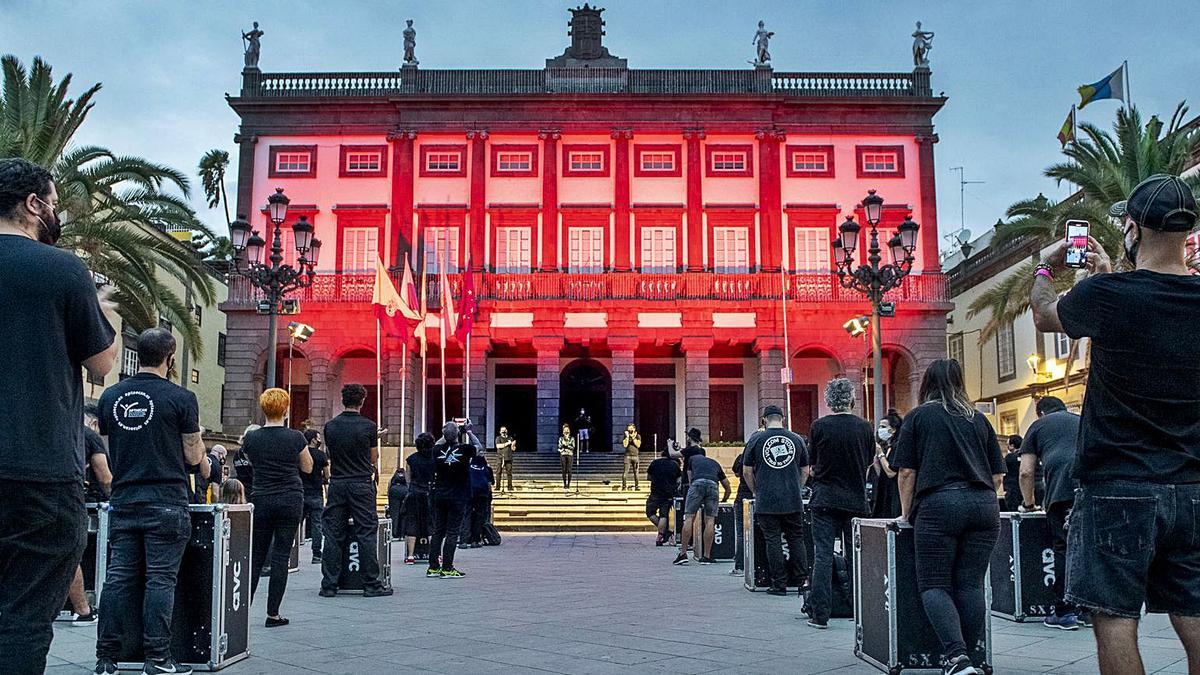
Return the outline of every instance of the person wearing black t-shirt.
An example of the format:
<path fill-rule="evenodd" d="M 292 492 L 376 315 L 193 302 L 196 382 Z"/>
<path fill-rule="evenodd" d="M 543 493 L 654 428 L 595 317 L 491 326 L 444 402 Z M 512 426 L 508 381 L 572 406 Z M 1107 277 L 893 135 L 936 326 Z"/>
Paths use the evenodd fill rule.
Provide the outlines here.
<path fill-rule="evenodd" d="M 1008 452 L 1004 455 L 1005 471 L 1002 483 L 1004 494 L 1004 510 L 1010 512 L 1016 512 L 1021 504 L 1020 481 L 1020 472 L 1021 462 L 1020 457 L 1022 441 L 1022 436 L 1014 434 L 1009 437 L 1007 443 Z"/>
<path fill-rule="evenodd" d="M 671 537 L 669 516 L 681 474 L 679 463 L 671 457 L 669 449 L 663 449 L 660 457 L 651 462 L 647 471 L 647 477 L 650 484 L 650 492 L 646 501 L 646 515 L 657 528 L 656 547 L 670 543 Z"/>
<path fill-rule="evenodd" d="M 1077 482 L 1071 477 L 1080 425 L 1080 417 L 1068 411 L 1064 403 L 1057 397 L 1047 396 L 1038 400 L 1036 407 L 1038 418 L 1030 427 L 1022 445 L 1020 482 L 1023 499 L 1020 511 L 1036 510 L 1040 502 L 1044 506 L 1053 554 L 1054 581 L 1052 587 L 1056 600 L 1053 610 L 1043 621 L 1045 626 L 1067 630 L 1076 630 L 1080 622 L 1073 605 L 1065 599 L 1067 536 L 1067 520 L 1073 505 Z M 1036 493 L 1036 467 L 1043 467 L 1046 480 L 1046 494 L 1039 500 Z"/>
<path fill-rule="evenodd" d="M 714 562 L 711 556 L 715 532 L 715 522 L 720 503 L 728 499 L 731 492 L 731 485 L 719 463 L 707 457 L 703 452 L 692 457 L 689 466 L 689 487 L 684 506 L 684 521 L 681 531 L 681 544 L 680 551 L 673 564 L 684 565 L 688 562 L 687 550 L 693 538 L 693 530 L 701 534 L 694 540 L 693 548 L 700 564 L 710 564 Z M 698 429 L 692 428 L 687 433 L 689 440 L 699 446 L 701 435 Z M 718 499 L 718 484 L 723 492 Z"/>
<path fill-rule="evenodd" d="M 327 453 L 323 450 L 319 432 L 315 429 L 310 428 L 303 431 L 313 466 L 311 472 L 301 474 L 304 496 L 303 518 L 307 536 L 312 541 L 312 564 L 321 563 L 323 539 L 321 529 L 325 501 L 324 490 L 330 474 L 330 466 Z"/>
<path fill-rule="evenodd" d="M 876 430 L 877 448 L 874 464 L 876 474 L 872 518 L 896 518 L 900 516 L 901 510 L 897 480 L 898 473 L 893 465 L 895 457 L 894 452 L 896 442 L 903 424 L 903 419 L 895 409 L 890 409 L 883 419 L 879 421 Z"/>
<path fill-rule="evenodd" d="M 803 488 L 810 472 L 810 464 L 807 446 L 801 437 L 784 428 L 784 415 L 781 407 L 769 405 L 764 408 L 765 430 L 752 436 L 743 454 L 743 478 L 754 495 L 756 525 L 763 535 L 771 584 L 768 595 L 786 595 L 790 567 L 796 575 L 803 575 L 807 567 L 803 536 Z M 785 558 L 783 540 L 787 541 L 790 558 Z"/>
<path fill-rule="evenodd" d="M 209 469 L 198 419 L 197 395 L 166 379 L 175 362 L 176 341 L 169 331 L 155 327 L 140 334 L 137 344 L 140 371 L 106 390 L 99 399 L 99 433 L 107 438 L 113 478 L 109 517 L 109 540 L 111 550 L 100 610 L 95 673 L 116 673 L 115 659 L 131 645 L 122 644 L 120 617 L 139 614 L 143 617 L 143 650 L 146 673 L 191 673 L 175 661 L 171 653 L 171 619 L 175 603 L 177 575 L 190 535 L 188 466 L 200 465 L 200 476 L 207 478 Z"/>
<path fill-rule="evenodd" d="M 431 530 L 431 492 L 435 478 L 435 464 L 432 452 L 435 442 L 433 435 L 423 431 L 414 441 L 416 451 L 406 459 L 408 488 L 404 503 L 405 565 L 412 565 L 416 563 L 416 547 L 418 540 L 428 538 Z"/>
<path fill-rule="evenodd" d="M 252 599 L 255 593 L 265 564 L 270 563 L 269 584 L 265 628 L 289 625 L 289 620 L 278 614 L 288 580 L 290 556 L 304 512 L 304 492 L 302 476 L 313 472 L 313 462 L 304 434 L 285 426 L 285 418 L 290 407 L 290 397 L 284 389 L 270 387 L 258 398 L 266 421 L 263 427 L 246 435 L 242 449 L 256 468 L 256 489 L 251 498 L 253 505 L 253 546 L 250 571 Z"/>
<path fill-rule="evenodd" d="M 826 629 L 831 610 L 835 539 L 841 539 L 841 549 L 849 570 L 854 568 L 852 525 L 853 518 L 867 515 L 869 511 L 866 494 L 866 473 L 874 447 L 871 424 L 853 413 L 856 387 L 846 378 L 835 378 L 825 388 L 825 401 L 833 413 L 814 422 L 811 428 L 812 496 L 810 501 L 814 555 L 810 601 L 811 617 L 808 622 L 813 627 Z"/>
<path fill-rule="evenodd" d="M 343 550 L 351 536 L 358 544 L 360 567 L 364 580 L 364 597 L 391 596 L 394 590 L 383 587 L 378 560 L 378 516 L 376 510 L 376 489 L 378 454 L 377 441 L 379 434 L 378 427 L 359 413 L 367 395 L 362 384 L 347 384 L 340 390 L 344 411 L 327 423 L 323 429 L 330 462 L 330 479 L 322 527 L 323 532 L 321 597 L 335 597 L 341 572 Z M 353 527 L 348 523 L 352 517 Z"/>
<path fill-rule="evenodd" d="M 740 480 L 734 499 L 735 514 L 734 518 L 735 542 L 734 568 L 730 572 L 731 576 L 744 576 L 745 542 L 743 519 L 744 502 L 753 498 L 753 494 L 743 477 L 743 457 L 740 453 L 735 459 L 731 468 L 732 473 Z"/>
<path fill-rule="evenodd" d="M 442 437 L 433 448 L 435 478 L 431 498 L 433 528 L 430 540 L 429 565 L 426 576 L 430 578 L 462 578 L 466 575 L 454 567 L 454 557 L 459 531 L 471 494 L 471 485 L 469 464 L 478 452 L 481 445 L 473 433 L 452 421 L 444 424 Z"/>
<path fill-rule="evenodd" d="M 235 454 L 232 462 L 233 468 L 233 475 L 243 484 L 247 499 L 253 494 L 253 485 L 254 475 L 253 466 L 245 454 L 239 450 Z M 255 424 L 250 424 L 244 430 L 238 441 L 239 447 L 244 443 L 245 435 L 262 427 L 261 425 Z"/>
<path fill-rule="evenodd" d="M 906 417 L 895 452 L 902 506 L 901 520 L 911 522 L 915 529 L 917 582 L 925 612 L 943 648 L 945 674 L 979 674 L 968 653 L 983 639 L 988 610 L 985 599 L 984 578 L 999 532 L 999 503 L 996 497 L 1005 468 L 994 430 L 984 415 L 978 413 L 966 394 L 961 367 L 956 360 L 943 359 L 932 362 L 926 371 L 919 392 L 920 405 Z"/>
<path fill-rule="evenodd" d="M 407 478 L 403 467 L 398 465 L 389 481 L 387 493 L 387 516 L 392 520 L 392 527 L 391 536 L 393 540 L 403 538 L 404 512 L 404 502 L 407 496 L 408 490 Z"/>
<path fill-rule="evenodd" d="M 87 520 L 82 493 L 84 440 L 80 424 L 83 406 L 83 369 L 92 377 L 103 378 L 113 367 L 118 347 L 109 318 L 115 306 L 108 300 L 108 290 L 99 291 L 84 263 L 71 252 L 53 247 L 61 232 L 56 187 L 49 172 L 23 159 L 0 158 L 0 325 L 3 329 L 3 347 L 0 351 L 0 390 L 6 393 L 0 409 L 0 515 L 0 637 L 0 673 L 42 673 L 53 635 L 52 622 L 66 600 L 68 587 L 79 563 L 87 540 Z"/>
<path fill-rule="evenodd" d="M 1074 340 L 1089 338 L 1091 358 L 1074 470 L 1080 484 L 1069 523 L 1066 600 L 1093 611 L 1100 670 L 1104 673 L 1142 672 L 1136 632 L 1143 605 L 1152 613 L 1168 613 L 1188 655 L 1188 671 L 1200 673 L 1200 550 L 1195 512 L 1200 501 L 1200 363 L 1195 354 L 1195 337 L 1200 331 L 1200 278 L 1187 266 L 1187 241 L 1199 214 L 1190 184 L 1173 175 L 1155 175 L 1134 186 L 1127 201 L 1114 204 L 1109 213 L 1123 228 L 1125 254 L 1134 271 L 1114 273 L 1107 255 L 1096 239 L 1090 239 L 1084 262 L 1090 274 L 1060 299 L 1053 278 L 1065 272 L 1066 241 L 1044 252 L 1032 289 L 1031 307 L 1039 331 L 1064 333 Z"/>
<path fill-rule="evenodd" d="M 467 527 L 467 537 L 465 541 L 469 548 L 478 548 L 482 546 L 484 526 L 490 520 L 492 505 L 492 487 L 496 482 L 494 472 L 483 453 L 477 453 L 469 462 L 470 473 L 471 496 L 468 508 L 468 514 L 464 519 L 464 523 Z M 463 540 L 460 536 L 460 547 Z"/>

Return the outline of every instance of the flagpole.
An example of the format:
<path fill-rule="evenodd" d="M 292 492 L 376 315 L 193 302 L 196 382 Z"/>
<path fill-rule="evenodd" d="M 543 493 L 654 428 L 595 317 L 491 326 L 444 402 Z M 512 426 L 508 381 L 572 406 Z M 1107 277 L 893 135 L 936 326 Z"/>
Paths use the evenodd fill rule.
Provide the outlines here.
<path fill-rule="evenodd" d="M 407 363 L 408 343 L 406 337 L 402 346 L 401 377 L 402 375 L 400 423 L 400 438 L 397 459 L 397 467 L 402 466 L 403 458 L 403 453 L 405 445 L 407 389 Z"/>
<path fill-rule="evenodd" d="M 470 333 L 468 332 L 465 342 L 465 355 L 464 378 L 464 400 L 463 402 L 464 416 L 469 419 L 470 381 Z M 467 270 L 466 274 L 471 273 Z"/>
<path fill-rule="evenodd" d="M 1122 67 L 1124 70 L 1123 86 L 1125 98 L 1125 105 L 1127 109 L 1131 107 L 1131 94 L 1128 61 L 1125 60 Z"/>
<path fill-rule="evenodd" d="M 383 429 L 382 408 L 382 400 L 383 396 L 382 377 L 381 367 L 382 363 L 381 356 L 381 322 L 378 318 L 376 324 L 376 369 L 377 373 L 376 380 L 376 422 L 379 428 Z M 377 448 L 376 458 L 381 457 L 382 443 L 382 434 L 377 434 L 376 444 Z M 379 476 L 379 466 L 376 466 L 376 475 Z"/>
<path fill-rule="evenodd" d="M 441 385 L 441 398 L 442 424 L 447 420 L 446 383 L 446 356 L 448 320 L 446 309 L 447 305 L 446 300 L 450 291 L 448 287 L 448 279 L 446 272 L 448 266 L 450 251 L 449 232 L 447 229 L 445 241 L 445 258 L 440 260 L 439 269 L 439 280 L 446 279 L 447 284 L 440 284 L 440 294 L 441 320 L 439 328 L 440 339 L 439 343 L 440 351 L 439 358 Z"/>

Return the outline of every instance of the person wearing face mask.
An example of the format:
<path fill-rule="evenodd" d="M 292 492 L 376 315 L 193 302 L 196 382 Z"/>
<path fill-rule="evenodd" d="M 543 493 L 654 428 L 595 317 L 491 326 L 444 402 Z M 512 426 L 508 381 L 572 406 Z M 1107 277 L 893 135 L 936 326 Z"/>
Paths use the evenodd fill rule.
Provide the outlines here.
<path fill-rule="evenodd" d="M 115 306 L 108 299 L 108 291 L 99 291 L 83 262 L 71 252 L 52 247 L 58 236 L 57 192 L 50 173 L 24 159 L 0 158 L 0 319 L 4 343 L 0 353 L 0 390 L 9 393 L 0 409 L 0 573 L 0 673 L 42 673 L 53 634 L 52 621 L 62 607 L 85 546 L 87 528 L 84 495 L 83 370 L 102 379 L 113 368 L 118 349 L 112 324 Z"/>
<path fill-rule="evenodd" d="M 872 510 L 872 518 L 898 518 L 901 513 L 900 495 L 897 480 L 898 471 L 893 467 L 895 444 L 904 420 L 895 409 L 889 409 L 887 415 L 879 422 L 876 432 L 876 440 L 877 448 L 874 461 L 874 468 L 876 473 L 875 498 Z"/>
<path fill-rule="evenodd" d="M 1096 239 L 1090 239 L 1085 261 L 1089 276 L 1060 298 L 1053 279 L 1065 270 L 1066 241 L 1044 252 L 1030 296 L 1036 327 L 1043 332 L 1061 332 L 1073 339 L 1090 338 L 1091 359 L 1072 476 L 1079 481 L 1067 532 L 1066 601 L 1092 611 L 1101 673 L 1144 673 L 1138 645 L 1138 626 L 1144 604 L 1151 613 L 1167 613 L 1186 650 L 1189 672 L 1200 672 L 1200 585 L 1195 582 L 1200 563 L 1196 513 L 1200 498 L 1200 363 L 1195 356 L 1195 337 L 1200 331 L 1200 280 L 1186 264 L 1186 241 L 1198 220 L 1197 202 L 1189 184 L 1175 175 L 1155 175 L 1134 186 L 1126 202 L 1115 204 L 1110 213 L 1122 221 L 1125 253 L 1134 270 L 1113 274 L 1110 260 Z"/>

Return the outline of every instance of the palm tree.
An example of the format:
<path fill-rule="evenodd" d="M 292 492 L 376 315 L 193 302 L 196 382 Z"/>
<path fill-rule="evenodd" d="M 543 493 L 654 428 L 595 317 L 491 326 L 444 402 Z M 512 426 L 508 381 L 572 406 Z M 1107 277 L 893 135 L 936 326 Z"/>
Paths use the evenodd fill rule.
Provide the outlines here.
<path fill-rule="evenodd" d="M 115 287 L 114 299 L 119 303 L 118 314 L 135 331 L 158 325 L 160 316 L 179 329 L 191 353 L 198 359 L 203 353 L 201 336 L 189 304 L 163 284 L 163 274 L 193 287 L 199 300 L 208 306 L 216 301 L 215 287 L 199 256 L 166 232 L 198 231 L 212 237 L 211 231 L 199 222 L 186 200 L 190 187 L 187 177 L 175 169 L 138 157 L 118 155 L 105 148 L 94 146 L 71 147 L 70 140 L 86 119 L 101 85 L 95 84 L 74 101 L 67 98 L 71 75 L 54 84 L 50 65 L 36 57 L 28 73 L 18 59 L 8 54 L 0 58 L 5 86 L 0 101 L 0 157 L 20 156 L 51 170 L 59 193 L 64 226 L 59 246 L 76 251 L 94 273 L 105 275 Z"/>
<path fill-rule="evenodd" d="M 1044 171 L 1045 176 L 1077 186 L 1078 190 L 1066 199 L 1056 202 L 1042 196 L 1016 202 L 1006 211 L 1010 222 L 997 224 L 991 246 L 998 247 L 1017 242 L 1026 242 L 1032 261 L 978 297 L 969 307 L 968 317 L 987 312 L 989 319 L 981 331 L 980 340 L 990 339 L 997 330 L 1028 311 L 1037 253 L 1048 244 L 1064 236 L 1064 225 L 1067 220 L 1082 219 L 1091 223 L 1091 232 L 1114 261 L 1121 260 L 1123 249 L 1122 225 L 1111 220 L 1106 213 L 1112 203 L 1126 199 L 1132 188 L 1149 176 L 1160 173 L 1181 174 L 1195 163 L 1193 158 L 1200 149 L 1200 131 L 1195 123 L 1183 123 L 1189 109 L 1181 101 L 1166 126 L 1155 115 L 1144 125 L 1137 107 L 1118 109 L 1112 134 L 1091 123 L 1080 124 L 1084 136 L 1068 144 L 1063 150 L 1066 160 L 1052 165 Z M 1056 284 L 1063 292 L 1073 285 L 1076 276 L 1072 270 L 1056 279 Z M 1195 193 L 1200 194 L 1200 176 L 1184 177 Z"/>
<path fill-rule="evenodd" d="M 209 208 L 215 208 L 220 204 L 224 206 L 224 210 L 227 226 L 231 223 L 227 196 L 224 185 L 226 172 L 230 160 L 228 152 L 218 149 L 214 149 L 207 152 L 199 163 L 199 174 Z"/>

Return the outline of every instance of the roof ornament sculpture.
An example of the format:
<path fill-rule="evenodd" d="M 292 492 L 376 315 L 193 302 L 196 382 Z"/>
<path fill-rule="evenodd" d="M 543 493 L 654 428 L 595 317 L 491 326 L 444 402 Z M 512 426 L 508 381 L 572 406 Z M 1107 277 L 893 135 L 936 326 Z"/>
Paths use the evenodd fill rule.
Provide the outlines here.
<path fill-rule="evenodd" d="M 244 67 L 248 69 L 257 69 L 261 52 L 261 46 L 260 41 L 265 32 L 259 29 L 259 23 L 255 21 L 251 30 L 247 32 L 242 32 L 242 37 L 244 44 Z"/>
<path fill-rule="evenodd" d="M 582 6 L 570 9 L 572 17 L 568 24 L 571 43 L 560 56 L 547 60 L 547 68 L 574 68 L 578 67 L 601 68 L 627 68 L 626 60 L 612 55 L 603 44 L 604 28 L 605 24 L 600 15 L 606 10 L 586 3 Z"/>
<path fill-rule="evenodd" d="M 758 27 L 753 42 L 755 44 L 757 52 L 757 57 L 753 64 L 757 67 L 769 66 L 771 58 L 769 51 L 769 42 L 775 33 L 765 29 L 765 21 L 759 20 Z"/>
<path fill-rule="evenodd" d="M 935 34 L 930 31 L 922 31 L 922 22 L 916 21 L 916 29 L 912 35 L 914 39 L 912 48 L 914 64 L 915 67 L 929 69 L 929 64 L 928 53 L 932 48 L 932 40 Z"/>
<path fill-rule="evenodd" d="M 413 27 L 413 19 L 406 19 L 406 27 L 403 31 L 403 47 L 404 53 L 403 58 L 404 66 L 409 67 L 415 67 L 420 63 L 415 56 L 416 38 L 416 31 Z"/>

